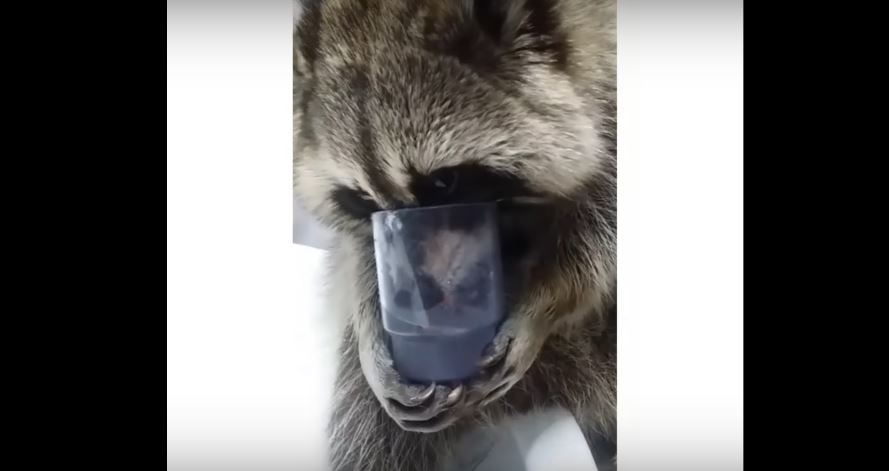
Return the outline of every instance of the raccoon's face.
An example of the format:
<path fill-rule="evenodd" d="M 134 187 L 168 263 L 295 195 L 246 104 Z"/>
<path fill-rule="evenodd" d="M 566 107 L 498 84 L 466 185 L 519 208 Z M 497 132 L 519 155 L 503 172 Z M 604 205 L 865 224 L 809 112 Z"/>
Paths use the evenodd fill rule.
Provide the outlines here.
<path fill-rule="evenodd" d="M 585 75 L 578 64 L 581 52 L 573 46 L 571 29 L 549 1 L 427 0 L 327 0 L 307 2 L 295 33 L 294 178 L 298 196 L 320 220 L 341 233 L 364 239 L 371 236 L 370 213 L 382 209 L 502 200 L 509 202 L 527 196 L 559 207 L 582 197 L 599 174 L 607 171 L 610 144 L 599 103 L 578 80 Z M 535 244 L 552 226 L 559 209 L 541 209 L 540 205 L 513 204 L 503 211 L 504 268 L 508 270 L 509 260 L 521 260 L 535 250 Z"/>

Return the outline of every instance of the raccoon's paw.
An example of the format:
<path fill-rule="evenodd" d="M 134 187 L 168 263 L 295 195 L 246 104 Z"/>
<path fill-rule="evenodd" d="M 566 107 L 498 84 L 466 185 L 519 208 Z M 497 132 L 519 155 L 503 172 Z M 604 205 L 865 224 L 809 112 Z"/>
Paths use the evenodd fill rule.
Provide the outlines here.
<path fill-rule="evenodd" d="M 487 349 L 480 363 L 481 371 L 467 384 L 467 403 L 483 407 L 503 397 L 514 385 L 518 383 L 533 363 L 542 345 L 544 336 L 539 334 L 536 329 L 531 328 L 529 319 L 517 318 L 510 318 L 503 325 Z"/>
<path fill-rule="evenodd" d="M 428 433 L 436 432 L 448 427 L 460 418 L 460 407 L 464 398 L 464 385 L 423 384 L 412 384 L 404 380 L 396 370 L 386 348 L 379 342 L 371 361 L 372 366 L 366 375 L 387 414 L 405 431 Z"/>
<path fill-rule="evenodd" d="M 361 350 L 363 371 L 372 389 L 387 413 L 402 429 L 415 432 L 433 433 L 451 426 L 461 418 L 503 397 L 523 376 L 533 363 L 546 336 L 540 326 L 535 327 L 534 320 L 528 317 L 513 317 L 504 322 L 480 362 L 479 373 L 466 381 L 443 384 L 413 384 L 405 379 L 397 372 L 385 342 L 380 338 L 371 335 L 374 340 L 367 342 Z"/>
<path fill-rule="evenodd" d="M 416 386 L 399 383 L 390 385 L 387 389 L 386 403 L 384 407 L 389 415 L 395 420 L 402 429 L 409 431 L 430 433 L 439 431 L 450 426 L 459 418 L 458 405 L 462 400 L 464 388 L 462 384 L 455 387 L 433 383 L 427 386 Z"/>

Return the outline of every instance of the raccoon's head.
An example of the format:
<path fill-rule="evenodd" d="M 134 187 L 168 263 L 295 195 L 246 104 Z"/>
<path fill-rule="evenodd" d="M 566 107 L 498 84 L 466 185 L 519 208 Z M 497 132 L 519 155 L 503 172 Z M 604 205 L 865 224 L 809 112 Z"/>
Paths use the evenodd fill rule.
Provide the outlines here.
<path fill-rule="evenodd" d="M 381 209 L 501 200 L 512 203 L 528 197 L 545 206 L 514 204 L 503 212 L 504 268 L 534 255 L 541 261 L 542 243 L 554 251 L 571 240 L 558 232 L 576 230 L 577 223 L 558 218 L 574 214 L 577 204 L 597 199 L 610 201 L 610 195 L 594 197 L 604 181 L 611 190 L 614 172 L 614 46 L 613 9 L 591 0 L 312 0 L 304 2 L 294 35 L 294 179 L 297 196 L 324 223 L 341 234 L 360 240 L 372 236 L 370 214 Z"/>

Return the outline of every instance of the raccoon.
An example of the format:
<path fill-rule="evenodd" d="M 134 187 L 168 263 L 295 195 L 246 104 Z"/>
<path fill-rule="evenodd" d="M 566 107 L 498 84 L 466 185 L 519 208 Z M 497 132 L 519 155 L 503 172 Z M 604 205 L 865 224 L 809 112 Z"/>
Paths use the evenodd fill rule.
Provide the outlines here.
<path fill-rule="evenodd" d="M 539 408 L 560 405 L 575 415 L 601 469 L 616 469 L 616 147 L 615 6 L 613 0 L 305 0 L 294 28 L 294 188 L 299 201 L 335 234 L 328 260 L 331 318 L 339 321 L 342 333 L 333 411 L 329 426 L 330 462 L 333 470 L 438 470 L 464 432 Z M 454 384 L 411 384 L 395 371 L 382 329 L 370 215 L 376 211 L 419 206 L 497 201 L 507 313 L 474 378 Z"/>

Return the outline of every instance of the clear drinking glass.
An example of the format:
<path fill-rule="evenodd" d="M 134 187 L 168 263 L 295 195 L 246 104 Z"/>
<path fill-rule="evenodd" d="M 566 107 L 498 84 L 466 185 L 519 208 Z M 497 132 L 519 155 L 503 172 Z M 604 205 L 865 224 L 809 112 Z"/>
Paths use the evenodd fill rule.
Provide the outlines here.
<path fill-rule="evenodd" d="M 466 379 L 475 373 L 484 350 L 493 338 L 504 315 L 502 269 L 496 203 L 482 203 L 413 208 L 373 213 L 372 217 L 378 282 L 384 328 L 389 337 L 390 347 L 396 370 L 407 379 L 420 382 L 442 382 Z"/>

